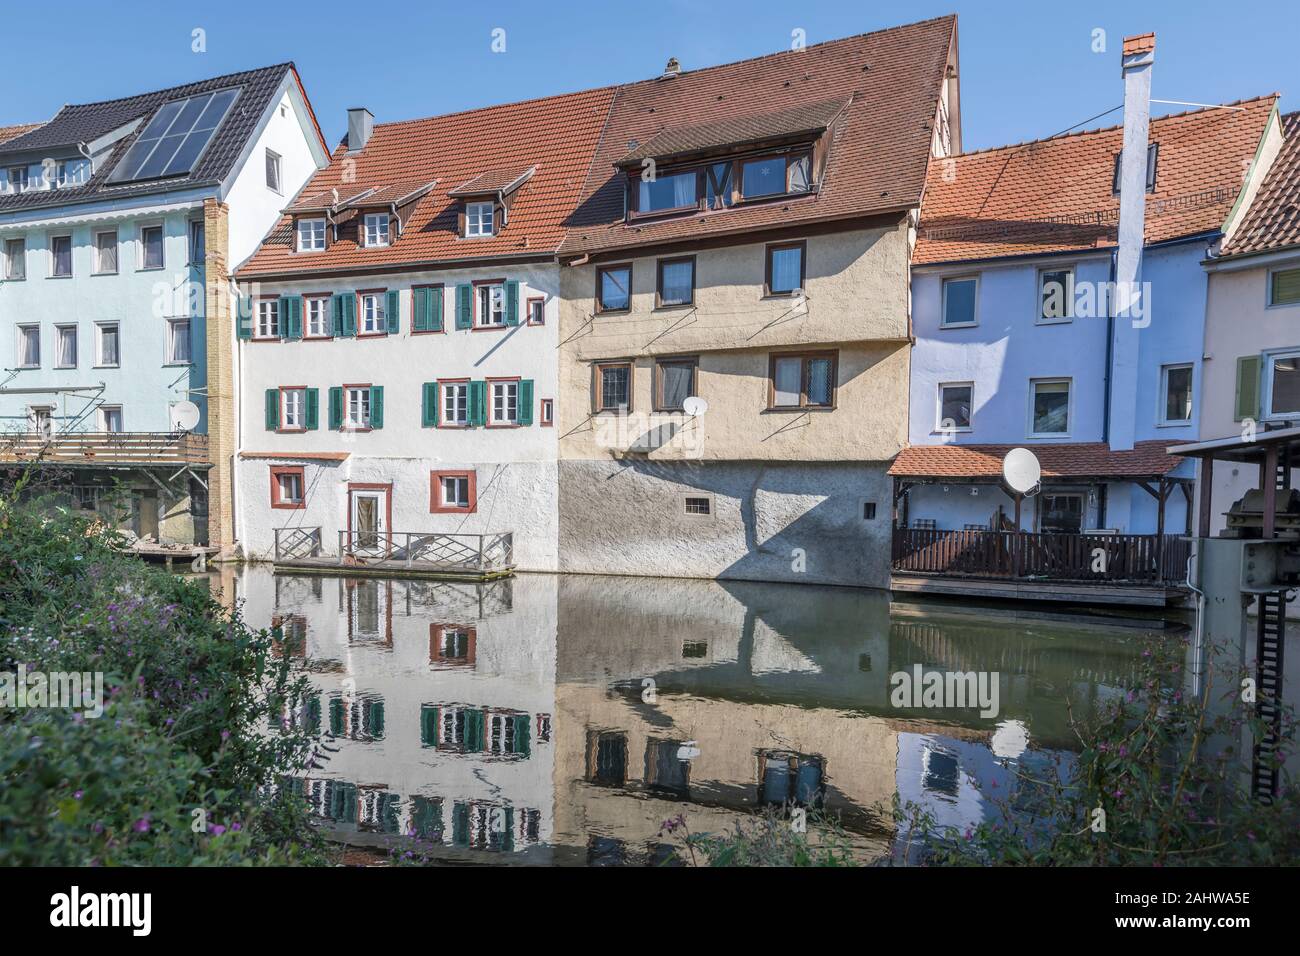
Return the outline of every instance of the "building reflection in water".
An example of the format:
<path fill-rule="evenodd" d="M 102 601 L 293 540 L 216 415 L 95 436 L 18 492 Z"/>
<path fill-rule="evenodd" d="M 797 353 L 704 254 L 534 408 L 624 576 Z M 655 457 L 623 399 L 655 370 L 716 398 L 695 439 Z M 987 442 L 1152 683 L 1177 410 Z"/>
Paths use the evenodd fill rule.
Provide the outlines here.
<path fill-rule="evenodd" d="M 1003 763 L 1042 765 L 1070 755 L 1067 700 L 1077 715 L 1114 696 L 1135 671 L 1137 647 L 1132 631 L 980 623 L 891 611 L 887 595 L 871 591 L 753 583 L 529 574 L 485 584 L 282 575 L 251 565 L 214 578 L 227 600 L 241 600 L 250 624 L 278 627 L 283 652 L 301 660 L 314 690 L 300 718 L 321 736 L 319 765 L 295 783 L 336 838 L 381 853 L 413 832 L 445 859 L 526 864 L 656 865 L 680 861 L 678 837 L 660 835 L 663 822 L 684 813 L 691 832 L 722 832 L 764 806 L 804 806 L 838 815 L 852 846 L 868 858 L 888 853 L 899 837 L 882 808 L 895 796 L 924 804 L 941 824 L 965 827 L 999 813 L 989 796 L 1011 792 L 1017 776 Z M 890 674 L 918 665 L 928 671 L 990 671 L 999 673 L 1000 713 L 890 707 Z"/>

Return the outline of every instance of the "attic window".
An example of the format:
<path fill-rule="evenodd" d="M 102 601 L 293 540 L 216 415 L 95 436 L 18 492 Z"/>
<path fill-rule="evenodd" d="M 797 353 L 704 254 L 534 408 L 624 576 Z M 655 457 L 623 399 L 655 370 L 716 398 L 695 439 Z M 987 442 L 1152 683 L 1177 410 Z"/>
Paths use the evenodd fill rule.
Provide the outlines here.
<path fill-rule="evenodd" d="M 648 179 L 643 178 L 640 168 L 629 171 L 636 179 L 632 196 L 632 215 L 643 215 L 727 208 L 739 202 L 808 193 L 814 189 L 812 154 L 806 147 L 780 152 L 763 153 L 703 165 L 665 170 Z"/>
<path fill-rule="evenodd" d="M 28 166 L 15 166 L 8 169 L 8 179 L 10 191 L 15 194 L 23 192 L 28 186 Z"/>
<path fill-rule="evenodd" d="M 1159 144 L 1151 143 L 1148 148 L 1147 159 L 1145 191 L 1149 193 L 1154 193 L 1156 186 Z M 1122 153 L 1115 153 L 1114 160 L 1112 190 L 1113 195 L 1118 196 L 1120 192 L 1121 162 Z"/>
<path fill-rule="evenodd" d="M 494 202 L 471 202 L 466 204 L 465 233 L 466 237 L 491 237 L 494 233 Z"/>
<path fill-rule="evenodd" d="M 369 248 L 389 246 L 390 242 L 390 217 L 386 212 L 379 214 L 366 214 L 364 218 L 364 246 Z"/>
<path fill-rule="evenodd" d="M 324 218 L 306 218 L 297 220 L 297 252 L 324 251 L 326 247 L 325 222 Z"/>

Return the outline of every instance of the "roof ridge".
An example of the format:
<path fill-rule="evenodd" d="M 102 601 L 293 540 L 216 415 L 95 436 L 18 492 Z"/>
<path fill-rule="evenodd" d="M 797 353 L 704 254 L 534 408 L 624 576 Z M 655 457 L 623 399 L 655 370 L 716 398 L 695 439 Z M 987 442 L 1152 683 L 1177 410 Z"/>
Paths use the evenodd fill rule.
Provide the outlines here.
<path fill-rule="evenodd" d="M 71 108 L 100 107 L 127 102 L 145 97 L 154 96 L 185 87 L 206 83 L 228 80 L 254 73 L 280 68 L 285 69 L 296 68 L 293 61 L 277 63 L 210 77 L 205 77 L 161 88 L 101 101 L 92 101 L 80 103 L 66 103 L 58 112 Z"/>
<path fill-rule="evenodd" d="M 1122 123 L 1093 129 L 1069 131 L 1046 137 L 1006 144 L 955 154 L 947 158 L 955 160 L 1022 148 L 1028 146 L 1051 143 L 1072 138 L 1095 135 L 1123 130 Z M 1149 120 L 1153 124 L 1230 107 L 1256 103 L 1269 99 L 1278 100 L 1281 95 L 1278 91 L 1249 98 L 1153 117 Z M 1294 113 L 1285 115 L 1300 115 L 1299 110 Z"/>
<path fill-rule="evenodd" d="M 509 107 L 528 105 L 567 98 L 619 89 L 628 84 L 614 83 L 600 86 L 518 100 L 513 100 L 445 113 L 384 122 L 374 124 L 374 129 L 407 125 L 454 118 Z"/>

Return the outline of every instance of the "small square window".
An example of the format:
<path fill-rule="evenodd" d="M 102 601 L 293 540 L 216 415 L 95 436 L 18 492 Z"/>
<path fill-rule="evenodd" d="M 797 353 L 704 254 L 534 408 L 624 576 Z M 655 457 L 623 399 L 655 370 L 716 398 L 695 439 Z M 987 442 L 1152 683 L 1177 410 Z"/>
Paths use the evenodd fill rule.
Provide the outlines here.
<path fill-rule="evenodd" d="M 431 473 L 431 513 L 472 513 L 476 511 L 476 473 L 472 471 L 436 471 Z"/>
<path fill-rule="evenodd" d="M 9 167 L 7 171 L 7 175 L 10 192 L 15 194 L 24 192 L 28 188 L 29 180 L 29 171 L 27 166 L 17 166 Z"/>
<path fill-rule="evenodd" d="M 595 365 L 596 385 L 596 411 L 610 411 L 631 409 L 631 385 L 632 367 L 630 363 L 610 363 Z"/>
<path fill-rule="evenodd" d="M 188 244 L 189 264 L 193 266 L 201 266 L 206 263 L 205 223 L 203 219 L 191 219 L 188 225 Z"/>
<path fill-rule="evenodd" d="M 527 321 L 530 326 L 541 326 L 545 324 L 545 316 L 544 311 L 545 303 L 545 299 L 540 297 L 535 297 L 527 299 Z"/>
<path fill-rule="evenodd" d="M 696 395 L 696 382 L 698 359 L 692 358 L 681 358 L 663 359 L 656 362 L 655 407 L 657 411 L 679 411 L 684 409 L 686 399 Z"/>
<path fill-rule="evenodd" d="M 770 408 L 833 407 L 834 403 L 837 368 L 837 354 L 832 351 L 802 354 L 779 354 L 771 356 L 769 378 Z"/>
<path fill-rule="evenodd" d="M 386 292 L 360 293 L 360 321 L 358 335 L 379 335 L 387 332 L 386 298 Z"/>
<path fill-rule="evenodd" d="M 108 433 L 117 433 L 123 431 L 123 414 L 121 405 L 106 405 L 99 408 L 99 417 L 100 431 Z"/>
<path fill-rule="evenodd" d="M 323 217 L 297 220 L 297 252 L 324 251 L 326 247 L 326 223 Z"/>
<path fill-rule="evenodd" d="M 874 520 L 876 517 L 876 503 L 873 501 L 862 501 L 862 516 L 863 520 Z"/>
<path fill-rule="evenodd" d="M 255 337 L 259 339 L 269 339 L 278 338 L 280 334 L 279 321 L 279 302 L 277 298 L 267 298 L 257 301 L 257 321 L 255 331 Z"/>
<path fill-rule="evenodd" d="M 1300 268 L 1277 269 L 1269 274 L 1269 306 L 1300 304 Z"/>
<path fill-rule="evenodd" d="M 771 296 L 794 295 L 803 289 L 805 277 L 805 246 L 802 242 L 767 246 L 766 252 L 766 294 Z"/>
<path fill-rule="evenodd" d="M 601 268 L 597 270 L 597 312 L 625 311 L 631 308 L 631 283 L 632 269 L 631 265 L 620 265 Z"/>
<path fill-rule="evenodd" d="M 278 509 L 301 509 L 305 507 L 305 479 L 304 468 L 300 466 L 274 466 L 270 468 L 271 491 L 271 507 Z"/>
<path fill-rule="evenodd" d="M 364 246 L 369 247 L 382 247 L 389 246 L 390 216 L 386 213 L 380 214 L 367 214 L 364 218 Z"/>
<path fill-rule="evenodd" d="M 1069 433 L 1070 380 L 1039 380 L 1032 382 L 1032 413 L 1031 434 L 1035 436 L 1061 436 Z"/>
<path fill-rule="evenodd" d="M 938 432 L 970 431 L 973 391 L 973 383 L 948 383 L 939 385 L 939 403 L 937 427 Z"/>
<path fill-rule="evenodd" d="M 505 305 L 505 292 L 503 283 L 494 282 L 481 284 L 476 287 L 478 301 L 476 314 L 474 320 L 476 326 L 481 328 L 502 327 L 506 324 Z"/>
<path fill-rule="evenodd" d="M 167 364 L 188 364 L 192 363 L 191 324 L 190 319 L 184 318 L 167 320 Z"/>
<path fill-rule="evenodd" d="M 446 426 L 466 426 L 468 422 L 468 398 L 469 384 L 465 382 L 439 382 L 442 395 L 442 416 L 441 423 Z"/>
<path fill-rule="evenodd" d="M 40 344 L 40 329 L 38 325 L 22 325 L 17 327 L 18 342 L 17 347 L 18 367 L 23 368 L 37 368 L 41 365 Z"/>
<path fill-rule="evenodd" d="M 669 260 L 659 260 L 658 265 L 657 305 L 662 308 L 690 305 L 694 303 L 695 279 L 695 259 L 691 257 Z"/>
<path fill-rule="evenodd" d="M 491 396 L 490 409 L 490 424 L 516 424 L 518 420 L 518 397 L 519 381 L 490 381 Z"/>
<path fill-rule="evenodd" d="M 466 204 L 465 225 L 465 235 L 470 238 L 479 237 L 488 237 L 494 235 L 494 202 L 473 202 Z"/>
<path fill-rule="evenodd" d="M 1193 407 L 1193 366 L 1188 364 L 1161 367 L 1161 392 L 1163 399 L 1162 424 L 1186 424 L 1191 422 Z"/>
<path fill-rule="evenodd" d="M 1056 270 L 1044 270 L 1039 273 L 1040 322 L 1062 322 L 1071 320 L 1073 316 L 1074 284 L 1074 269 L 1058 269 Z"/>
<path fill-rule="evenodd" d="M 685 507 L 685 514 L 695 516 L 710 516 L 712 513 L 712 501 L 710 497 L 706 496 L 686 496 L 684 501 Z"/>
<path fill-rule="evenodd" d="M 941 327 L 946 328 L 972 326 L 976 324 L 976 310 L 978 287 L 978 281 L 975 277 L 945 278 L 942 283 L 942 308 Z"/>
<path fill-rule="evenodd" d="M 553 426 L 554 422 L 554 399 L 542 399 L 540 402 L 540 424 L 543 426 Z"/>
<path fill-rule="evenodd" d="M 355 429 L 367 429 L 371 427 L 371 389 L 368 385 L 358 387 L 349 387 L 345 389 L 346 407 L 345 423 L 348 428 Z"/>

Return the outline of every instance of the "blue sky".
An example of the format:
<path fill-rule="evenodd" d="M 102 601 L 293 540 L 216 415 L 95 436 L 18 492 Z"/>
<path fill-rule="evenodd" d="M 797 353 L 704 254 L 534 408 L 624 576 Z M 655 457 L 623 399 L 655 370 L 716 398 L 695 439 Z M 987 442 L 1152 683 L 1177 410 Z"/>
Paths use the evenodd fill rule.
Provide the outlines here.
<path fill-rule="evenodd" d="M 613 2 L 460 2 L 387 0 L 371 3 L 321 0 L 311 3 L 79 1 L 18 20 L 7 16 L 0 49 L 9 82 L 0 104 L 0 125 L 48 118 L 63 104 L 112 98 L 284 60 L 295 60 L 331 146 L 344 134 L 346 107 L 367 105 L 380 123 L 649 77 L 658 73 L 671 54 L 687 69 L 788 49 L 793 29 L 802 29 L 810 44 L 956 11 L 959 18 L 964 143 L 967 150 L 1050 135 L 1121 102 L 1118 47 L 1124 34 L 1155 30 L 1158 35 L 1153 97 L 1210 104 L 1281 91 L 1284 111 L 1300 108 L 1300 61 L 1293 48 L 1300 17 L 1292 0 L 1229 4 L 1183 0 L 1176 2 L 901 2 L 753 0 L 710 4 L 663 0 L 650 5 Z M 192 30 L 206 30 L 206 53 L 192 52 Z M 505 29 L 505 53 L 492 52 L 492 30 Z M 1092 52 L 1094 29 L 1106 31 L 1106 53 Z M 1091 126 L 1119 121 L 1117 113 Z"/>

